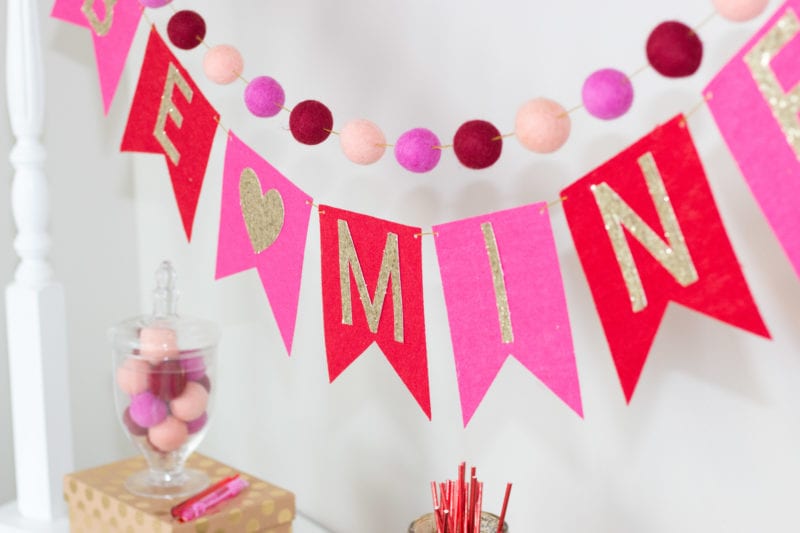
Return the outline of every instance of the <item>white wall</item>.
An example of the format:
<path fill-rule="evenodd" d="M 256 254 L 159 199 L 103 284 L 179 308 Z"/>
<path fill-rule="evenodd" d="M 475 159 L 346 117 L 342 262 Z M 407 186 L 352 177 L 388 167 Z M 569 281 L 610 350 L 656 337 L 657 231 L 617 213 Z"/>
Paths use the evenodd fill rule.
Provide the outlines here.
<path fill-rule="evenodd" d="M 119 98 L 108 119 L 102 119 L 91 72 L 89 39 L 80 30 L 59 24 L 48 40 L 50 79 L 60 79 L 61 101 L 48 100 L 54 199 L 54 263 L 67 291 L 78 463 L 100 463 L 127 451 L 112 420 L 103 331 L 109 321 L 137 311 L 135 284 L 142 303 L 149 297 L 153 270 L 162 258 L 171 258 L 179 269 L 183 313 L 213 318 L 223 324 L 215 418 L 202 451 L 296 491 L 299 507 L 337 532 L 401 531 L 412 518 L 430 509 L 428 481 L 452 476 L 461 459 L 476 465 L 487 485 L 486 508 L 495 509 L 506 480 L 515 482 L 508 519 L 513 530 L 564 532 L 784 531 L 794 523 L 794 490 L 800 470 L 798 406 L 800 290 L 796 279 L 704 108 L 689 121 L 732 242 L 774 341 L 766 341 L 675 306 L 666 315 L 631 405 L 626 404 L 561 210 L 553 209 L 553 221 L 571 317 L 585 412 L 582 421 L 513 360 L 502 371 L 467 429 L 462 428 L 448 326 L 432 240 L 423 242 L 426 309 L 433 420 L 429 422 L 374 346 L 330 386 L 322 336 L 318 224 L 311 218 L 294 354 L 287 358 L 255 271 L 213 282 L 225 135 L 218 134 L 198 209 L 192 244 L 186 244 L 162 158 L 116 153 L 131 94 Z M 612 66 L 631 72 L 644 63 L 643 42 L 656 23 L 670 18 L 697 24 L 712 10 L 710 3 L 681 0 L 665 3 L 616 0 L 601 3 L 444 0 L 437 2 L 269 2 L 242 0 L 233 3 L 175 0 L 176 8 L 193 8 L 207 17 L 209 42 L 235 44 L 246 58 L 245 77 L 268 74 L 283 82 L 290 106 L 306 98 L 318 98 L 333 108 L 337 129 L 352 117 L 377 121 L 392 140 L 411 127 L 426 126 L 439 133 L 445 143 L 462 121 L 484 117 L 510 132 L 517 107 L 532 96 L 556 97 L 568 108 L 578 103 L 582 81 L 595 69 Z M 372 167 L 358 167 L 342 157 L 335 138 L 317 147 L 301 147 L 287 133 L 288 115 L 262 121 L 248 116 L 239 99 L 244 86 L 214 87 L 201 76 L 202 49 L 177 53 L 228 126 L 319 202 L 422 227 L 536 201 L 555 199 L 563 188 L 680 111 L 689 111 L 699 100 L 699 90 L 757 27 L 757 23 L 736 25 L 717 18 L 701 29 L 707 54 L 700 72 L 688 80 L 667 80 L 648 70 L 635 78 L 636 102 L 630 115 L 606 124 L 578 111 L 573 114 L 573 135 L 565 149 L 547 157 L 531 154 L 509 138 L 499 163 L 486 171 L 467 171 L 447 152 L 438 168 L 426 175 L 409 174 L 388 157 Z M 142 25 L 129 66 L 128 87 L 134 87 L 146 32 Z M 171 10 L 148 11 L 163 32 Z M 84 136 L 68 135 L 66 123 L 80 119 Z M 106 216 L 90 218 L 86 200 Z M 127 180 L 125 163 L 134 162 L 135 178 Z M 87 183 L 102 189 L 88 196 Z"/>
<path fill-rule="evenodd" d="M 125 117 L 126 93 L 124 86 L 109 118 L 103 116 L 89 31 L 48 18 L 52 2 L 40 2 L 42 45 L 47 83 L 45 137 L 47 152 L 46 172 L 49 179 L 51 208 L 50 229 L 53 245 L 50 255 L 57 279 L 64 287 L 67 314 L 69 367 L 70 372 L 72 412 L 76 468 L 80 469 L 108 462 L 133 453 L 133 446 L 126 441 L 117 423 L 112 400 L 111 359 L 105 330 L 116 321 L 139 312 L 136 282 L 138 265 L 134 208 L 134 190 L 129 161 L 118 155 L 117 149 Z M 9 402 L 7 382 L 8 369 L 5 339 L 5 306 L 1 308 L 3 327 L 0 335 L 0 503 L 12 498 L 14 489 Z M 11 242 L 15 231 L 11 217 L 9 191 L 13 173 L 7 158 L 3 156 L 2 180 L 7 206 L 0 220 L 0 273 L 4 285 L 11 281 L 17 261 Z M 0 113 L 0 152 L 7 154 L 13 143 L 5 103 L 5 82 L 0 87 L 3 104 Z M 5 2 L 0 10 L 0 27 L 5 28 Z"/>

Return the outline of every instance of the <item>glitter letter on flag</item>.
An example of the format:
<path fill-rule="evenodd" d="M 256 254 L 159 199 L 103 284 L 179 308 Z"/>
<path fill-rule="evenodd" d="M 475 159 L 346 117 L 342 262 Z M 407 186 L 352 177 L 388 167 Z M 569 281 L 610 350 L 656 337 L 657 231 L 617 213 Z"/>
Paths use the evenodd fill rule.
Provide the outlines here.
<path fill-rule="evenodd" d="M 136 91 L 122 142 L 121 150 L 164 154 L 166 158 L 174 193 L 187 239 L 191 240 L 192 225 L 214 136 L 218 123 L 218 114 L 205 98 L 187 72 L 170 51 L 153 27 L 150 34 Z"/>
<path fill-rule="evenodd" d="M 420 228 L 411 227 L 327 206 L 319 206 L 323 312 L 329 376 L 331 383 L 375 340 L 387 359 L 427 416 L 431 416 L 427 361 L 423 302 L 421 249 Z"/>
<path fill-rule="evenodd" d="M 770 338 L 754 302 L 724 228 L 700 161 L 683 116 L 679 115 L 561 192 L 568 224 L 604 329 L 626 399 L 630 401 L 668 302 L 672 301 L 753 333 Z"/>
<path fill-rule="evenodd" d="M 467 425 L 507 358 L 512 355 L 578 414 L 582 416 L 580 390 L 561 275 L 546 203 L 541 203 L 434 226 L 435 241 L 449 320 L 461 400 L 463 424 Z"/>
<path fill-rule="evenodd" d="M 746 180 L 795 270 L 800 277 L 800 219 L 797 215 L 800 198 L 800 83 L 800 0 L 791 0 L 781 6 L 765 25 L 714 78 L 705 90 L 709 107 L 720 131 Z"/>
<path fill-rule="evenodd" d="M 142 12 L 142 5 L 136 0 L 56 0 L 50 16 L 90 29 L 92 34 L 104 108 L 104 112 L 107 114 L 120 79 Z"/>
<path fill-rule="evenodd" d="M 223 181 L 216 273 L 218 279 L 256 267 L 288 353 L 291 354 L 292 343 L 296 320 L 303 261 L 311 208 L 311 198 L 302 191 L 232 133 L 228 134 Z"/>

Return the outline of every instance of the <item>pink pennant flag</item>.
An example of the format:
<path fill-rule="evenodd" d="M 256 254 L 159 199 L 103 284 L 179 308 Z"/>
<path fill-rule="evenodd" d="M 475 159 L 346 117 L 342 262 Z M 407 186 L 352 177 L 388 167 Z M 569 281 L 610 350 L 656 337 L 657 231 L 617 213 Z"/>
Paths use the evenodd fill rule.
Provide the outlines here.
<path fill-rule="evenodd" d="M 231 132 L 228 137 L 224 171 L 216 271 L 216 280 L 255 267 L 258 271 L 287 351 L 291 355 L 292 343 L 296 319 L 304 254 L 311 208 L 311 198 L 240 140 Z"/>
<path fill-rule="evenodd" d="M 143 9 L 142 5 L 136 0 L 56 0 L 50 16 L 90 29 L 92 34 L 105 114 L 107 114 L 118 85 Z"/>
<path fill-rule="evenodd" d="M 783 4 L 767 22 L 714 78 L 705 90 L 706 99 L 719 129 L 736 161 L 796 272 L 800 276 L 800 218 L 797 213 L 800 205 L 800 128 L 797 99 L 800 91 L 800 0 L 789 0 Z"/>
<path fill-rule="evenodd" d="M 434 226 L 435 241 L 449 320 L 462 407 L 463 424 L 467 425 L 507 358 L 513 356 L 579 415 L 583 416 L 579 383 L 562 280 L 546 204 L 540 203 Z"/>

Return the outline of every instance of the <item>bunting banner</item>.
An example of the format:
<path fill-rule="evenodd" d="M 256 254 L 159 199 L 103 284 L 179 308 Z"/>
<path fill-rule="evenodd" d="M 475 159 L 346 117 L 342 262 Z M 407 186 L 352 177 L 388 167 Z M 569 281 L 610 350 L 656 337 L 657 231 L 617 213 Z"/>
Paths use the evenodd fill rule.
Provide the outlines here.
<path fill-rule="evenodd" d="M 98 73 L 105 115 L 108 113 L 130 50 L 143 10 L 138 0 L 56 0 L 51 11 L 51 16 L 89 29 L 92 34 Z"/>
<path fill-rule="evenodd" d="M 216 280 L 256 267 L 287 351 L 290 356 L 296 320 L 305 248 L 312 205 L 311 198 L 239 139 L 231 132 L 228 136 L 224 168 L 216 269 Z"/>
<path fill-rule="evenodd" d="M 174 193 L 187 239 L 191 240 L 192 226 L 214 136 L 218 123 L 218 114 L 206 99 L 188 73 L 171 52 L 153 26 L 150 33 L 140 75 L 122 142 L 121 150 L 163 154 L 166 158 Z"/>
<path fill-rule="evenodd" d="M 672 301 L 753 333 L 769 338 L 769 334 L 752 297 L 722 223 L 684 117 L 680 114 L 562 191 L 567 221 L 605 332 L 626 400 L 630 401 L 668 302 Z"/>
<path fill-rule="evenodd" d="M 579 415 L 583 415 L 578 377 L 561 274 L 546 203 L 540 203 L 443 224 L 433 227 L 454 352 L 464 427 L 469 422 L 508 357 L 513 356 Z"/>
<path fill-rule="evenodd" d="M 800 218 L 797 213 L 800 197 L 800 119 L 797 114 L 800 109 L 800 40 L 797 35 L 800 31 L 800 0 L 790 0 L 782 5 L 763 27 L 756 34 L 714 78 L 705 90 L 710 110 L 724 139 L 797 274 L 800 275 Z"/>
<path fill-rule="evenodd" d="M 407 226 L 324 205 L 319 207 L 324 332 L 330 382 L 334 380 L 375 341 L 429 419 L 431 415 L 424 317 L 420 228 Z"/>

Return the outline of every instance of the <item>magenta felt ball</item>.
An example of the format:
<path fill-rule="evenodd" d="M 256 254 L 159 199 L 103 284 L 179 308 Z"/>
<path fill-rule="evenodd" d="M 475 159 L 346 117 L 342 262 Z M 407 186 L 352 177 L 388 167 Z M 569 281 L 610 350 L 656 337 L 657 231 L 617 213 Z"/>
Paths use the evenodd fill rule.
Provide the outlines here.
<path fill-rule="evenodd" d="M 297 141 L 309 145 L 315 145 L 320 143 L 327 139 L 333 127 L 333 119 L 332 114 L 328 108 L 320 102 L 313 100 L 306 100 L 296 105 L 292 110 L 290 114 L 290 131 Z"/>
<path fill-rule="evenodd" d="M 768 4 L 769 0 L 712 0 L 716 11 L 725 18 L 737 22 L 742 22 L 750 20 L 756 17 L 762 13 Z"/>
<path fill-rule="evenodd" d="M 266 76 L 259 76 L 250 81 L 245 89 L 244 95 L 244 99 L 247 109 L 254 115 L 260 117 L 271 117 L 280 112 L 285 102 L 285 94 L 283 88 L 277 81 L 270 77 Z"/>
<path fill-rule="evenodd" d="M 502 151 L 502 138 L 498 129 L 489 122 L 481 120 L 472 120 L 461 125 L 454 136 L 453 147 L 458 160 L 466 167 L 474 169 L 481 169 L 489 167 L 499 159 Z"/>
<path fill-rule="evenodd" d="M 394 150 L 395 158 L 401 166 L 410 171 L 418 173 L 423 173 L 432 170 L 438 163 L 441 157 L 442 150 L 436 147 L 440 147 L 440 142 L 437 136 L 429 130 L 424 128 L 416 128 L 403 133 L 395 144 Z"/>
<path fill-rule="evenodd" d="M 150 8 L 157 8 L 162 7 L 170 3 L 173 0 L 139 0 L 139 2 L 142 6 Z"/>
<path fill-rule="evenodd" d="M 517 112 L 515 123 L 515 135 L 521 144 L 530 150 L 539 153 L 550 153 L 559 149 L 568 139 L 571 129 L 571 120 L 565 109 L 555 101 L 545 98 L 536 98 L 525 103 Z"/>
<path fill-rule="evenodd" d="M 593 73 L 585 80 L 582 90 L 582 97 L 583 105 L 591 115 L 601 119 L 608 120 L 620 117 L 629 110 L 633 101 L 633 87 L 627 75 L 620 71 L 613 69 L 602 69 Z"/>
<path fill-rule="evenodd" d="M 243 70 L 243 60 L 241 55 L 237 49 L 229 45 L 218 45 L 211 48 L 206 52 L 203 63 L 204 72 L 208 79 L 213 82 L 219 84 L 229 84 L 236 80 L 241 74 Z"/>
<path fill-rule="evenodd" d="M 205 36 L 206 32 L 206 25 L 203 18 L 196 12 L 189 10 L 182 10 L 174 14 L 170 19 L 167 26 L 167 33 L 172 44 L 179 48 L 187 50 L 195 48 L 201 43 Z"/>
<path fill-rule="evenodd" d="M 180 364 L 186 374 L 186 379 L 195 381 L 205 376 L 206 371 L 206 367 L 204 359 L 201 355 L 194 357 L 189 357 L 180 359 Z"/>
<path fill-rule="evenodd" d="M 703 45 L 695 31 L 688 26 L 678 21 L 668 21 L 660 24 L 651 32 L 646 44 L 646 52 L 649 64 L 658 72 L 664 76 L 677 78 L 689 76 L 695 73 L 699 67 L 703 57 Z"/>
<path fill-rule="evenodd" d="M 363 119 L 357 119 L 349 122 L 343 127 L 340 133 L 340 143 L 342 151 L 349 160 L 358 164 L 366 165 L 371 164 L 379 160 L 385 152 L 386 146 L 386 140 L 384 135 L 378 126 L 370 121 Z"/>
<path fill-rule="evenodd" d="M 131 418 L 135 423 L 144 428 L 149 428 L 163 421 L 167 416 L 167 407 L 166 403 L 148 391 L 132 396 L 129 408 L 129 413 Z"/>
<path fill-rule="evenodd" d="M 196 433 L 202 429 L 206 424 L 208 419 L 208 415 L 204 412 L 201 416 L 194 420 L 187 422 L 187 427 L 189 435 Z"/>

